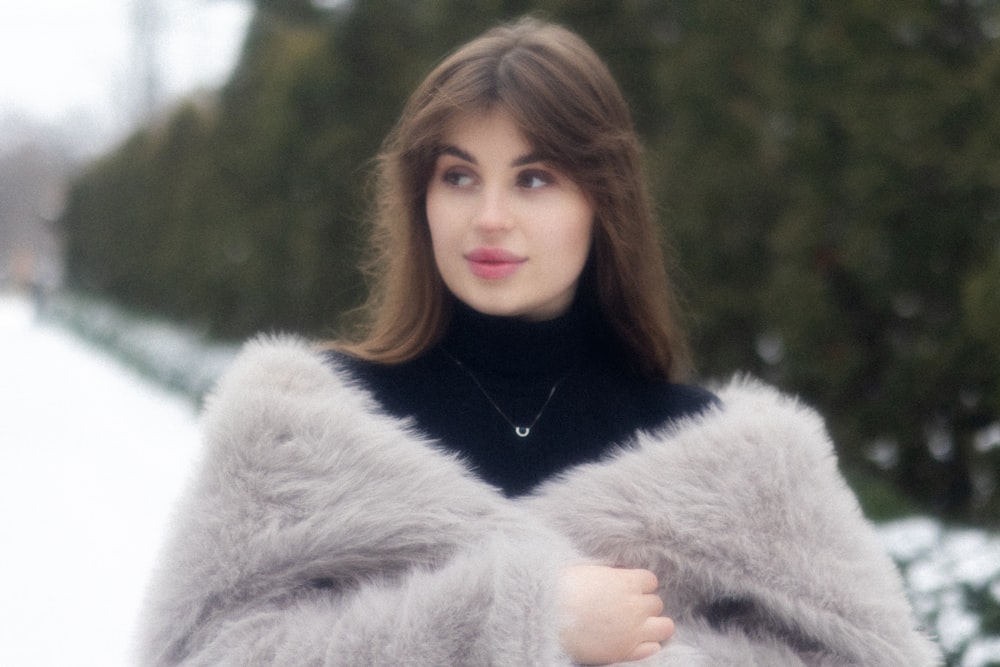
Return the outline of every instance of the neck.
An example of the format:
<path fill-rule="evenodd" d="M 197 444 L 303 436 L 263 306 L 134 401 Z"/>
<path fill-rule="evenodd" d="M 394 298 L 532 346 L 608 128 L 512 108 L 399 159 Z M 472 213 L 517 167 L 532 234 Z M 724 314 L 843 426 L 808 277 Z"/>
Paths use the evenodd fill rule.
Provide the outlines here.
<path fill-rule="evenodd" d="M 502 374 L 508 376 L 549 376 L 564 373 L 584 359 L 600 354 L 600 320 L 595 311 L 577 303 L 565 314 L 551 320 L 533 321 L 482 314 L 461 303 L 457 303 L 442 347 L 474 371 Z"/>

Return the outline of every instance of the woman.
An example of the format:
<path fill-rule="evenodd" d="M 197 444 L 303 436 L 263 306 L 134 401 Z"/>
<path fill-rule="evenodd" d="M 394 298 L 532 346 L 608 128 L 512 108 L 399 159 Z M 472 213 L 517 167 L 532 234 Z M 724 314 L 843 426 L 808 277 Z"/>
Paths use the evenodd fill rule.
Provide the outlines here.
<path fill-rule="evenodd" d="M 933 646 L 916 632 L 897 575 L 840 477 L 822 423 L 811 411 L 753 382 L 737 381 L 713 394 L 681 383 L 688 360 L 665 274 L 631 120 L 619 90 L 602 62 L 579 38 L 562 28 L 527 20 L 491 31 L 445 59 L 412 95 L 381 156 L 375 235 L 377 280 L 362 334 L 323 353 L 292 339 L 252 342 L 218 387 L 204 417 L 208 448 L 149 599 L 141 661 L 150 665 L 559 665 L 646 661 L 656 665 L 934 665 L 939 659 Z"/>

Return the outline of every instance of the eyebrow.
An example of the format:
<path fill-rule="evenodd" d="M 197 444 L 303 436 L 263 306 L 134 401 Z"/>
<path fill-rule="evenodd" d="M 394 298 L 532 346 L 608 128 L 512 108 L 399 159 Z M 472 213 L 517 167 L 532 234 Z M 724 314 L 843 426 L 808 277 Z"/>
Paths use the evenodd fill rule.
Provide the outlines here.
<path fill-rule="evenodd" d="M 441 148 L 438 153 L 440 155 L 449 155 L 470 163 L 474 165 L 479 165 L 475 157 L 466 151 L 454 145 L 448 145 Z M 536 151 L 517 158 L 511 162 L 511 167 L 519 167 L 534 163 L 543 161 L 540 155 Z"/>

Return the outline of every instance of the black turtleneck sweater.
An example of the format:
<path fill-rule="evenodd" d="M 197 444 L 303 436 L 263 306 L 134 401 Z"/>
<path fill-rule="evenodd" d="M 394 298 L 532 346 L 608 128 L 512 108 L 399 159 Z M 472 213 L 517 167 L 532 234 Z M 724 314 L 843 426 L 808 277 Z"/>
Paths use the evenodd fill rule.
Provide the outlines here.
<path fill-rule="evenodd" d="M 578 304 L 567 314 L 554 320 L 534 322 L 484 315 L 458 304 L 444 340 L 421 357 L 401 365 L 382 365 L 337 355 L 338 359 L 391 415 L 414 418 L 418 428 L 464 458 L 483 480 L 502 489 L 509 497 L 524 494 L 548 478 L 576 464 L 597 460 L 618 445 L 629 445 L 637 430 L 655 428 L 680 417 L 696 413 L 718 400 L 710 392 L 691 386 L 643 379 L 629 372 L 596 313 Z M 526 438 L 515 433 L 515 426 L 531 428 Z"/>

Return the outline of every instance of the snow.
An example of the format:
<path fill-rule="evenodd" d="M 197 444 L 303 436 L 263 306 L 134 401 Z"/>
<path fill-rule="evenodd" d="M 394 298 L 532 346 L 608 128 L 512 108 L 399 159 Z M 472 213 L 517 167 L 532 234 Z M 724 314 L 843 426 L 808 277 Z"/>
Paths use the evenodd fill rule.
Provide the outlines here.
<path fill-rule="evenodd" d="M 213 346 L 169 323 L 130 318 L 97 303 L 85 304 L 72 317 L 77 329 L 145 369 L 143 376 L 50 320 L 38 321 L 29 300 L 0 292 L 0 515 L 4 549 L 0 551 L 0 586 L 5 600 L 0 608 L 0 664 L 24 667 L 59 665 L 114 667 L 128 665 L 139 608 L 173 505 L 198 461 L 200 436 L 195 401 L 184 396 L 197 393 L 232 358 L 233 348 Z M 915 609 L 946 650 L 957 658 L 956 667 L 986 667 L 1000 664 L 1000 636 L 984 634 L 969 591 L 1000 603 L 1000 536 L 983 531 L 946 527 L 931 518 L 915 517 L 879 526 L 880 538 L 900 567 Z M 167 392 L 166 384 L 180 388 L 182 393 Z"/>
<path fill-rule="evenodd" d="M 30 303 L 16 297 L 0 295 L 0 525 L 5 533 L 1 552 L 3 603 L 0 609 L 0 665 L 66 665 L 111 667 L 128 664 L 137 612 L 174 502 L 197 458 L 199 435 L 194 402 L 156 388 L 111 359 L 64 332 L 36 323 Z"/>
<path fill-rule="evenodd" d="M 949 653 L 964 653 L 961 665 L 971 667 L 1000 664 L 1000 637 L 983 637 L 980 619 L 975 610 L 977 605 L 970 597 L 970 590 L 992 597 L 995 605 L 1000 603 L 1000 537 L 977 530 L 958 528 L 945 529 L 939 523 L 927 518 L 919 517 L 894 522 L 880 527 L 879 534 L 888 552 L 900 564 L 906 585 L 915 610 L 920 617 L 934 619 L 932 626 L 939 643 Z"/>

